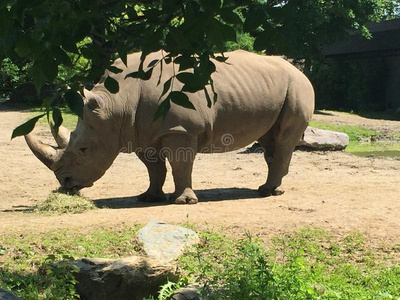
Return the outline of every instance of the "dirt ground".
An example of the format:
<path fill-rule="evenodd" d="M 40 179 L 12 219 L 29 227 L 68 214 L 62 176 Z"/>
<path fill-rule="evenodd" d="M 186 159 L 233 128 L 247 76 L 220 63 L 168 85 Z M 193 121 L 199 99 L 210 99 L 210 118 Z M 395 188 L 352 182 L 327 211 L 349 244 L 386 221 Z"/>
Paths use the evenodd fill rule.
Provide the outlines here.
<path fill-rule="evenodd" d="M 400 159 L 386 158 L 363 158 L 340 152 L 295 152 L 293 158 L 289 175 L 285 177 L 283 187 L 287 192 L 279 197 L 257 198 L 256 189 L 265 181 L 267 168 L 262 154 L 250 154 L 230 153 L 209 155 L 205 154 L 198 155 L 194 169 L 193 184 L 200 201 L 197 205 L 154 204 L 150 205 L 138 204 L 135 197 L 147 189 L 148 182 L 147 173 L 144 166 L 135 155 L 121 154 L 104 176 L 92 187 L 83 190 L 82 194 L 99 204 L 110 208 L 90 211 L 82 214 L 55 216 L 44 216 L 24 211 L 47 197 L 50 192 L 58 187 L 55 177 L 29 150 L 23 138 L 10 139 L 12 129 L 26 120 L 28 114 L 4 109 L 0 107 L 0 234 L 12 230 L 28 230 L 43 231 L 60 227 L 87 227 L 99 225 L 111 226 L 119 224 L 144 224 L 154 218 L 172 223 L 194 223 L 201 227 L 224 228 L 229 231 L 240 232 L 247 230 L 258 236 L 267 237 L 309 226 L 322 228 L 340 235 L 359 230 L 372 239 L 400 242 Z M 400 122 L 379 120 L 370 120 L 351 115 L 335 113 L 335 116 L 315 115 L 316 120 L 364 125 L 370 129 L 400 131 Z M 45 140 L 51 141 L 47 128 L 35 128 L 35 133 Z M 169 169 L 164 192 L 173 192 L 172 176 Z"/>

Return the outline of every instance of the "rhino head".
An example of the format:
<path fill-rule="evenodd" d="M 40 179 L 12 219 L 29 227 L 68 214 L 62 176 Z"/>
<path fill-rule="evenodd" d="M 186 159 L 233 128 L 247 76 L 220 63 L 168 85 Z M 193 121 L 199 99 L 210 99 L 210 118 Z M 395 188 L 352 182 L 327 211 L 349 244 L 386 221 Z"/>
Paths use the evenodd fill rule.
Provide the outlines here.
<path fill-rule="evenodd" d="M 100 178 L 110 166 L 119 152 L 119 134 L 120 130 L 112 117 L 112 104 L 107 97 L 107 93 L 95 93 L 85 90 L 82 97 L 84 103 L 83 118 L 78 118 L 78 123 L 75 130 L 71 133 L 61 125 L 57 135 L 54 129 L 54 124 L 51 124 L 52 132 L 58 146 L 57 148 L 44 143 L 35 138 L 31 133 L 24 137 L 29 147 L 38 159 L 54 172 L 62 187 L 68 190 L 78 190 L 82 188 L 92 186 L 94 182 Z"/>

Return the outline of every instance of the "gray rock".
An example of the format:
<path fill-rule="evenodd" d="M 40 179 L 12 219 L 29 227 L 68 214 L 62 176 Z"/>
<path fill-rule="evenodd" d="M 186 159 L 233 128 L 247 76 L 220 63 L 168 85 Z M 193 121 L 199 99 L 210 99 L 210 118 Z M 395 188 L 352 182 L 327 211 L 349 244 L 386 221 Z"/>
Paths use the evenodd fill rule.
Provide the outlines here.
<path fill-rule="evenodd" d="M 202 296 L 200 292 L 201 288 L 197 285 L 192 285 L 194 286 L 190 286 L 177 290 L 171 298 L 171 300 L 207 300 L 210 298 L 208 297 Z"/>
<path fill-rule="evenodd" d="M 164 223 L 164 222 L 154 220 L 150 222 L 138 232 L 138 239 L 143 245 L 146 255 L 159 261 L 165 263 L 169 263 L 175 261 L 185 248 L 186 247 L 199 243 L 199 237 L 195 232 L 189 229 Z"/>
<path fill-rule="evenodd" d="M 176 270 L 176 266 L 169 264 L 160 264 L 160 262 L 147 257 L 137 256 L 120 259 L 81 259 L 74 262 L 79 269 L 79 272 L 75 274 L 77 281 L 77 291 L 80 295 L 82 299 L 91 300 L 140 300 L 151 295 L 156 297 L 160 286 L 166 283 L 168 280 L 173 281 L 177 281 Z"/>
<path fill-rule="evenodd" d="M 22 300 L 22 299 L 16 296 L 10 292 L 0 288 L 0 300 Z"/>
<path fill-rule="evenodd" d="M 310 127 L 307 127 L 306 131 L 305 131 L 303 139 L 299 142 L 298 146 L 303 147 L 319 150 L 341 150 L 345 149 L 349 142 L 349 138 L 347 134 L 339 132 L 332 131 L 319 129 Z"/>

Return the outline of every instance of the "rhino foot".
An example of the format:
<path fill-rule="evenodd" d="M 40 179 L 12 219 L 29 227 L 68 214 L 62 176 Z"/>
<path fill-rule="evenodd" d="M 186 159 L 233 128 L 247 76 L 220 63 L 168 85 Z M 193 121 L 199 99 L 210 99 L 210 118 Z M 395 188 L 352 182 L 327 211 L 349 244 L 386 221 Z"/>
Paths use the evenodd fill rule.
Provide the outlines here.
<path fill-rule="evenodd" d="M 278 196 L 284 194 L 284 191 L 276 188 L 268 188 L 264 186 L 266 185 L 263 185 L 259 187 L 258 192 L 259 196 L 263 197 L 274 196 Z"/>
<path fill-rule="evenodd" d="M 175 204 L 196 204 L 198 203 L 198 199 L 194 192 L 190 189 L 186 189 L 180 196 L 176 196 L 176 194 L 175 193 L 170 196 L 170 200 L 175 202 Z"/>
<path fill-rule="evenodd" d="M 167 200 L 166 195 L 164 194 L 157 195 L 153 195 L 147 192 L 145 192 L 137 197 L 138 201 L 141 202 L 153 203 L 154 202 L 163 202 Z"/>

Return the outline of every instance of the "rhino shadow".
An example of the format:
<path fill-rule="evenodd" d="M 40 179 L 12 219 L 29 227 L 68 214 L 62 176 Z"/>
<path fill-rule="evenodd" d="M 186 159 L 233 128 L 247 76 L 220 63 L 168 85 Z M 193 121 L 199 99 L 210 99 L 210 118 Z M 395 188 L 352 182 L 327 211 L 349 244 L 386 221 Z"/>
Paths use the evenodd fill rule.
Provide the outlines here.
<path fill-rule="evenodd" d="M 252 189 L 244 188 L 218 188 L 214 189 L 209 189 L 195 190 L 197 197 L 198 195 L 199 202 L 213 202 L 246 199 L 259 198 L 257 191 Z M 171 205 L 176 204 L 168 200 L 161 202 L 154 202 L 150 203 L 146 202 L 139 202 L 136 195 L 131 197 L 125 197 L 109 198 L 99 199 L 93 200 L 93 204 L 98 208 L 121 209 L 128 208 L 143 207 L 160 206 Z"/>

